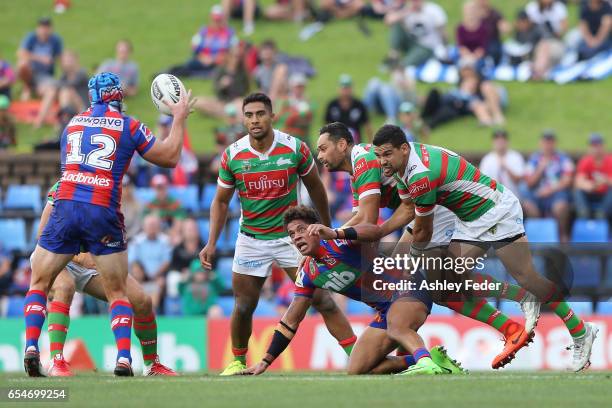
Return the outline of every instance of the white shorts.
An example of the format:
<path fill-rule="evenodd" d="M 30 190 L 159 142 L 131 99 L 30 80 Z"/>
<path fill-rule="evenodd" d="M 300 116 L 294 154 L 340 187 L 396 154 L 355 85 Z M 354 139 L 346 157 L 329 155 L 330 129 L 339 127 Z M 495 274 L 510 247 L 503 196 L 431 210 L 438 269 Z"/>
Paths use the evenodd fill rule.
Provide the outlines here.
<path fill-rule="evenodd" d="M 75 285 L 77 292 L 83 293 L 85 287 L 88 283 L 94 276 L 98 275 L 98 272 L 94 269 L 89 269 L 75 263 L 71 261 L 66 266 L 66 270 L 71 274 L 75 281 Z"/>
<path fill-rule="evenodd" d="M 445 207 L 438 205 L 434 208 L 433 231 L 432 237 L 430 242 L 426 248 L 445 247 L 449 245 L 454 232 L 457 219 L 456 215 Z M 414 219 L 410 224 L 409 222 L 407 229 L 411 233 L 414 226 Z"/>
<path fill-rule="evenodd" d="M 525 233 L 523 222 L 523 214 L 520 202 L 510 189 L 505 188 L 503 193 L 499 194 L 496 205 L 477 219 L 472 221 L 464 221 L 457 219 L 455 231 L 452 237 L 453 240 L 484 242 L 494 242 L 517 236 Z"/>
<path fill-rule="evenodd" d="M 297 268 L 298 264 L 298 260 L 301 256 L 288 237 L 281 238 L 273 240 L 263 240 L 252 238 L 239 232 L 236 243 L 235 254 L 233 260 L 233 272 L 252 276 L 263 277 L 270 276 L 273 262 L 276 261 L 281 268 Z"/>

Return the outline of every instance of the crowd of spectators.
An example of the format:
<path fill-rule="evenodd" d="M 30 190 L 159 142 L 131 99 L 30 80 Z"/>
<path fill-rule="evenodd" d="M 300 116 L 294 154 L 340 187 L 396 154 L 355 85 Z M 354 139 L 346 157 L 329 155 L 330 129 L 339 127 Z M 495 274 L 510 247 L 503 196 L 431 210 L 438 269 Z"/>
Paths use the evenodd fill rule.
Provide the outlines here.
<path fill-rule="evenodd" d="M 198 96 L 196 111 L 219 121 L 214 131 L 217 157 L 226 146 L 245 134 L 241 116 L 241 99 L 255 89 L 269 94 L 275 105 L 275 127 L 304 140 L 313 148 L 320 124 L 338 121 L 348 125 L 357 143 L 372 140 L 372 115 L 383 115 L 386 122 L 400 125 L 409 141 L 428 141 L 433 129 L 459 116 L 473 115 L 480 125 L 493 128 L 493 148 L 480 162 L 481 171 L 495 178 L 520 197 L 526 217 L 553 217 L 558 224 L 560 242 L 569 241 L 571 220 L 576 217 L 612 220 L 612 157 L 599 133 L 589 137 L 588 153 L 576 161 L 556 148 L 557 136 L 552 129 L 542 132 L 540 150 L 527 157 L 511 148 L 504 111 L 510 100 L 506 89 L 487 77 L 487 67 L 504 62 L 512 64 L 531 63 L 533 80 L 545 79 L 549 70 L 574 50 L 581 60 L 612 48 L 612 8 L 608 0 L 581 0 L 579 26 L 573 30 L 568 25 L 568 5 L 558 0 L 536 0 L 527 2 L 514 19 L 504 15 L 487 0 L 468 0 L 463 3 L 461 21 L 453 30 L 448 27 L 447 11 L 431 0 L 373 0 L 319 1 L 318 8 L 303 0 L 283 0 L 262 9 L 255 0 L 225 0 L 211 8 L 208 20 L 191 39 L 192 58 L 165 71 L 183 77 L 193 77 L 212 82 L 214 94 Z M 176 173 L 152 166 L 136 156 L 123 183 L 123 208 L 129 242 L 129 270 L 151 296 L 156 309 L 163 313 L 168 306 L 167 299 L 179 300 L 183 314 L 222 315 L 217 300 L 231 289 L 220 277 L 219 271 L 204 271 L 196 258 L 204 243 L 197 220 L 169 190 L 179 181 Z M 0 148 L 16 145 L 15 121 L 8 112 L 11 100 L 37 98 L 42 102 L 33 126 L 44 126 L 56 105 L 59 128 L 88 104 L 87 80 L 91 72 L 111 71 L 120 76 L 127 99 L 139 93 L 139 67 L 132 59 L 133 45 L 128 39 L 117 40 L 113 57 L 103 61 L 92 71 L 82 68 L 77 51 L 65 48 L 61 36 L 54 32 L 51 20 L 43 17 L 20 44 L 16 69 L 0 57 Z M 327 101 L 313 101 L 307 88 L 314 73 L 307 60 L 285 54 L 272 39 L 254 45 L 244 39 L 255 31 L 258 18 L 305 22 L 312 18 L 316 25 L 310 35 L 335 19 L 378 19 L 389 28 L 388 52 L 383 63 L 389 78 L 374 76 L 364 84 L 357 84 L 348 72 L 339 75 L 336 94 Z M 458 66 L 458 84 L 448 89 L 433 89 L 421 96 L 410 70 L 432 58 Z M 338 224 L 350 219 L 352 209 L 349 175 L 321 171 L 327 189 L 331 210 Z M 27 259 L 16 260 L 0 249 L 0 293 L 24 293 L 29 281 L 29 265 Z M 288 281 L 280 275 L 266 285 L 266 296 L 273 299 L 275 291 L 279 313 L 287 305 Z M 159 138 L 167 137 L 173 118 L 160 115 L 155 133 Z M 87 297 L 81 306 L 84 312 L 105 311 Z M 136 196 L 136 188 L 151 187 L 153 195 L 146 200 Z M 241 36 L 227 21 L 231 18 L 242 20 Z M 185 155 L 181 162 L 193 172 L 193 157 Z M 323 109 L 322 123 L 315 123 L 315 112 L 320 105 Z M 210 172 L 218 172 L 218 157 L 210 162 Z M 11 88 L 20 80 L 20 96 Z"/>

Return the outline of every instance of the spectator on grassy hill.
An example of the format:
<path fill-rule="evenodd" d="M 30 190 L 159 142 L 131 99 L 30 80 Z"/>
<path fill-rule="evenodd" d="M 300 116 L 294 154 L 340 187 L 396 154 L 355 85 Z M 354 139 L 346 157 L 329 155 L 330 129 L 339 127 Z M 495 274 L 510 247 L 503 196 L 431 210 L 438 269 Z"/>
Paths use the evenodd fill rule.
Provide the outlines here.
<path fill-rule="evenodd" d="M 525 175 L 526 187 L 521 195 L 526 217 L 540 217 L 553 216 L 558 222 L 561 242 L 567 242 L 569 238 L 569 212 L 570 192 L 574 171 L 574 165 L 570 157 L 556 149 L 556 134 L 551 131 L 544 131 L 541 140 L 541 150 L 531 155 L 525 169 Z"/>
<path fill-rule="evenodd" d="M 524 179 L 525 165 L 525 161 L 522 155 L 509 147 L 508 136 L 507 130 L 499 129 L 493 132 L 493 150 L 485 155 L 482 159 L 479 167 L 482 172 L 498 181 L 511 190 L 515 195 L 520 196 L 520 191 L 519 186 Z"/>
<path fill-rule="evenodd" d="M 405 70 L 400 67 L 395 67 L 391 73 L 391 80 L 388 82 L 383 81 L 377 77 L 371 78 L 367 84 L 364 93 L 363 101 L 370 113 L 375 112 L 381 113 L 385 115 L 387 123 L 393 124 L 397 122 L 398 108 L 402 102 L 407 101 L 415 103 L 417 99 L 415 82 L 405 74 Z"/>
<path fill-rule="evenodd" d="M 446 59 L 447 55 L 445 47 L 446 41 L 446 29 L 447 17 L 443 8 L 432 2 L 421 0 L 407 0 L 404 7 L 398 10 L 389 12 L 385 17 L 385 23 L 390 26 L 390 50 L 387 61 L 400 61 L 405 66 L 415 66 L 423 63 L 435 56 L 442 59 Z"/>
<path fill-rule="evenodd" d="M 520 10 L 516 18 L 513 37 L 504 43 L 504 53 L 509 56 L 511 64 L 516 65 L 533 59 L 534 51 L 542 36 L 542 32 L 539 26 L 535 25 L 529 18 L 527 14 L 524 10 Z"/>
<path fill-rule="evenodd" d="M 373 134 L 369 118 L 368 111 L 364 103 L 353 94 L 353 82 L 351 76 L 347 74 L 342 74 L 339 79 L 339 86 L 338 97 L 330 101 L 327 106 L 325 114 L 325 123 L 339 122 L 344 124 L 351 130 L 356 144 L 371 140 Z"/>
<path fill-rule="evenodd" d="M 260 62 L 256 67 L 253 73 L 254 79 L 260 92 L 267 94 L 273 102 L 286 91 L 287 80 L 288 76 L 288 68 L 286 64 L 279 62 L 278 57 L 278 51 L 276 43 L 273 40 L 269 39 L 262 42 L 259 52 L 259 58 Z"/>
<path fill-rule="evenodd" d="M 58 34 L 54 33 L 51 20 L 45 17 L 38 20 L 35 31 L 28 33 L 23 40 L 17 53 L 17 70 L 18 76 L 23 83 L 21 99 L 27 100 L 36 95 L 41 97 L 45 96 L 47 92 L 54 92 L 53 86 L 55 82 L 53 78 L 55 69 L 55 64 L 62 54 L 63 48 L 63 43 L 62 39 Z"/>
<path fill-rule="evenodd" d="M 124 215 L 124 220 L 127 240 L 130 240 L 138 234 L 142 228 L 142 225 L 144 213 L 144 204 L 137 199 L 134 194 L 134 186 L 131 181 L 130 177 L 126 175 L 123 177 L 122 184 L 122 189 L 121 210 Z"/>
<path fill-rule="evenodd" d="M 245 36 L 249 36 L 253 34 L 255 30 L 255 19 L 258 18 L 261 12 L 256 0 L 222 0 L 221 2 L 225 15 L 233 19 L 241 19 L 243 23 L 243 27 L 242 31 Z"/>
<path fill-rule="evenodd" d="M 246 48 L 243 46 L 238 46 L 232 48 L 229 52 L 222 57 L 223 62 L 216 68 L 212 76 L 214 96 L 198 96 L 194 107 L 203 114 L 218 118 L 223 117 L 225 105 L 229 103 L 233 103 L 237 106 L 241 106 L 242 99 L 249 91 L 249 76 L 244 64 L 244 52 Z"/>
<path fill-rule="evenodd" d="M 507 21 L 504 18 L 501 12 L 492 6 L 490 0 L 474 0 L 481 12 L 483 21 L 488 28 L 489 34 L 490 34 L 488 47 L 485 53 L 492 58 L 495 64 L 499 64 L 502 56 L 502 35 L 510 33 L 512 29 L 512 25 Z"/>
<path fill-rule="evenodd" d="M 139 281 L 143 283 L 143 287 L 148 294 L 151 295 L 155 307 L 159 306 L 162 291 L 165 286 L 165 276 L 171 259 L 172 247 L 168 236 L 161 232 L 161 219 L 156 215 L 150 214 L 144 217 L 143 226 L 143 231 L 135 237 L 130 243 L 128 250 L 128 261 L 130 265 L 131 274 Z"/>
<path fill-rule="evenodd" d="M 461 21 L 456 30 L 456 40 L 459 51 L 460 59 L 465 59 L 479 61 L 479 66 L 481 61 L 486 55 L 493 36 L 490 25 L 484 21 L 484 12 L 474 0 L 471 0 L 464 3 L 463 8 L 463 16 Z"/>
<path fill-rule="evenodd" d="M 608 2 L 604 0 L 587 0 L 581 4 L 579 28 L 582 36 L 582 40 L 579 46 L 579 55 L 580 59 L 588 59 L 601 52 L 607 51 L 612 48 L 612 5 Z"/>
<path fill-rule="evenodd" d="M 443 94 L 436 89 L 431 90 L 426 99 L 422 113 L 422 117 L 430 128 L 434 128 L 442 124 L 461 116 L 473 114 L 482 126 L 499 126 L 505 124 L 505 118 L 503 114 L 503 106 L 507 105 L 505 89 L 483 78 L 476 68 L 474 61 L 465 60 L 460 62 L 459 69 L 459 82 L 457 87 Z"/>
<path fill-rule="evenodd" d="M 112 72 L 119 76 L 122 86 L 124 94 L 127 97 L 136 95 L 138 91 L 139 81 L 139 69 L 138 64 L 131 60 L 131 56 L 133 52 L 133 46 L 130 40 L 126 39 L 121 39 L 116 43 L 115 50 L 115 58 L 104 60 L 98 68 L 98 73 L 103 72 Z"/>
<path fill-rule="evenodd" d="M 565 45 L 563 41 L 563 37 L 568 28 L 568 14 L 566 6 L 563 2 L 556 0 L 534 0 L 527 4 L 525 10 L 530 20 L 540 28 L 542 36 L 535 49 L 534 55 L 532 79 L 537 80 L 545 79 L 550 69 L 560 62 L 565 53 Z"/>
<path fill-rule="evenodd" d="M 9 98 L 5 95 L 0 94 L 0 149 L 4 149 L 10 146 L 15 146 L 16 142 L 17 134 L 15 120 L 9 112 L 10 102 Z"/>
<path fill-rule="evenodd" d="M 289 91 L 286 97 L 278 98 L 275 104 L 275 127 L 283 132 L 299 138 L 303 140 L 308 144 L 310 143 L 310 133 L 314 112 L 313 105 L 306 94 L 307 77 L 302 74 L 297 73 L 292 75 L 289 79 Z"/>
<path fill-rule="evenodd" d="M 574 196 L 577 214 L 578 218 L 589 218 L 593 216 L 596 218 L 612 220 L 612 154 L 606 152 L 603 137 L 599 134 L 595 133 L 590 136 L 589 143 L 590 146 L 588 154 L 582 157 L 578 162 L 575 182 L 574 187 Z"/>
<path fill-rule="evenodd" d="M 353 17 L 359 15 L 365 6 L 364 0 L 319 0 L 319 6 L 320 10 L 327 13 L 337 19 L 345 19 Z"/>
<path fill-rule="evenodd" d="M 55 101 L 59 102 L 60 109 L 69 107 L 73 110 L 80 112 L 84 111 L 89 104 L 88 82 L 89 76 L 86 70 L 81 67 L 78 55 L 74 50 L 65 50 L 62 54 L 60 61 L 62 72 L 60 79 L 49 84 L 47 90 L 44 94 L 41 103 L 40 108 L 34 121 L 34 127 L 39 128 L 43 123 Z"/>
<path fill-rule="evenodd" d="M 401 9 L 404 5 L 404 0 L 371 0 L 367 2 L 360 12 L 361 16 L 377 19 L 384 19 L 387 14 L 394 11 Z"/>
<path fill-rule="evenodd" d="M 217 272 L 205 270 L 198 259 L 194 259 L 188 270 L 183 272 L 178 288 L 181 300 L 182 313 L 187 316 L 204 315 L 210 318 L 218 318 L 223 316 L 223 311 L 216 303 L 219 296 L 224 290 L 223 284 L 218 276 Z"/>
<path fill-rule="evenodd" d="M 9 62 L 0 58 L 0 95 L 6 95 L 10 100 L 11 96 L 11 88 L 15 81 L 15 74 Z"/>
<path fill-rule="evenodd" d="M 81 67 L 78 54 L 72 50 L 66 50 L 63 54 L 61 60 L 61 64 L 63 72 L 58 84 L 58 96 L 60 107 L 65 107 L 69 106 L 80 112 L 84 111 L 89 105 L 89 97 L 87 83 L 88 85 L 89 76 L 86 70 Z"/>
<path fill-rule="evenodd" d="M 429 130 L 420 117 L 416 106 L 410 102 L 406 101 L 399 105 L 399 112 L 398 116 L 399 120 L 399 126 L 404 133 L 408 142 L 427 142 L 429 134 Z"/>
<path fill-rule="evenodd" d="M 169 180 L 164 174 L 156 174 L 151 180 L 151 185 L 155 191 L 155 196 L 153 200 L 146 205 L 145 214 L 156 214 L 167 227 L 171 227 L 176 219 L 181 220 L 186 217 L 186 213 L 179 200 L 176 199 L 169 194 Z"/>
<path fill-rule="evenodd" d="M 201 27 L 199 31 L 192 37 L 192 58 L 184 64 L 175 66 L 168 69 L 167 72 L 180 77 L 198 77 L 209 78 L 215 69 L 222 61 L 225 54 L 237 43 L 238 39 L 233 28 L 228 25 L 222 6 L 218 5 L 214 5 L 211 9 L 210 16 L 210 23 Z"/>
<path fill-rule="evenodd" d="M 272 20 L 289 21 L 302 22 L 306 16 L 306 0 L 277 0 L 275 2 L 264 9 L 264 15 L 267 19 Z"/>

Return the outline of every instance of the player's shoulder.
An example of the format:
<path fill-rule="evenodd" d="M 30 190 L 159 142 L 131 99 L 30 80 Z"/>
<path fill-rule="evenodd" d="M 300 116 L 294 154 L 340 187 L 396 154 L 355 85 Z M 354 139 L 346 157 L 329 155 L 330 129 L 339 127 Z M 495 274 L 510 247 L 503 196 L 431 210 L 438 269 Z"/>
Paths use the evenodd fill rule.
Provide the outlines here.
<path fill-rule="evenodd" d="M 247 134 L 229 145 L 225 150 L 226 155 L 228 160 L 233 160 L 237 154 L 243 151 L 248 150 L 249 146 L 249 138 L 248 134 Z"/>
<path fill-rule="evenodd" d="M 276 143 L 280 145 L 285 146 L 291 149 L 293 153 L 299 152 L 301 147 L 303 143 L 301 139 L 295 137 L 287 133 L 281 131 L 277 129 L 274 129 L 274 136 Z"/>

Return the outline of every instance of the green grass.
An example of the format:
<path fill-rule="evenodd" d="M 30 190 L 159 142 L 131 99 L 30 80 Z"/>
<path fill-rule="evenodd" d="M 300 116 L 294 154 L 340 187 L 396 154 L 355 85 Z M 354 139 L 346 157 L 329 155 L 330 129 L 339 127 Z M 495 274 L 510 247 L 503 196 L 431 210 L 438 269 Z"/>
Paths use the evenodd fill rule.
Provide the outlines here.
<path fill-rule="evenodd" d="M 309 373 L 285 375 L 269 374 L 259 377 L 243 377 L 222 378 L 212 375 L 193 375 L 174 378 L 148 378 L 120 379 L 107 375 L 87 375 L 66 379 L 29 379 L 15 375 L 1 375 L 0 380 L 3 388 L 64 387 L 68 389 L 69 399 L 67 403 L 44 404 L 39 402 L 34 406 L 91 407 L 135 406 L 142 407 L 235 407 L 240 406 L 273 408 L 294 406 L 313 407 L 452 407 L 456 408 L 491 407 L 595 407 L 608 406 L 612 398 L 612 382 L 610 372 L 589 372 L 581 374 L 561 373 L 500 372 L 496 373 L 475 373 L 467 376 L 411 377 L 373 376 L 349 377 L 338 374 Z M 14 406 L 26 406 L 23 404 L 10 404 Z"/>
<path fill-rule="evenodd" d="M 157 112 L 150 101 L 148 90 L 152 74 L 170 65 L 184 61 L 189 57 L 189 41 L 192 35 L 207 18 L 208 11 L 214 0 L 182 0 L 178 2 L 152 2 L 144 0 L 113 0 L 97 1 L 73 0 L 73 6 L 66 14 L 53 16 L 56 29 L 64 38 L 66 47 L 77 50 L 85 67 L 91 69 L 103 59 L 113 55 L 114 43 L 121 38 L 130 38 L 135 46 L 134 58 L 141 67 L 141 93 L 127 102 L 129 113 L 140 118 L 153 127 Z M 612 79 L 596 83 L 580 83 L 561 86 L 549 83 L 541 84 L 508 83 L 510 102 L 507 127 L 511 133 L 514 145 L 521 150 L 531 150 L 537 148 L 539 132 L 545 128 L 556 128 L 559 134 L 561 148 L 572 151 L 583 151 L 590 131 L 606 132 L 607 141 L 612 142 L 609 126 L 610 94 L 612 90 Z M 322 112 L 327 102 L 335 94 L 337 77 L 342 71 L 352 74 L 359 92 L 369 78 L 379 74 L 377 68 L 387 49 L 387 29 L 379 22 L 368 22 L 373 35 L 366 39 L 358 30 L 354 21 L 335 21 L 308 42 L 301 42 L 296 38 L 301 27 L 292 23 L 273 23 L 259 21 L 252 41 L 257 42 L 269 37 L 274 38 L 282 50 L 291 54 L 300 54 L 310 58 L 318 72 L 317 77 L 310 83 L 308 92 L 318 108 L 314 129 L 322 124 Z M 0 56 L 14 62 L 16 50 L 24 34 L 31 29 L 39 16 L 51 13 L 49 0 L 0 1 Z M 490 144 L 490 130 L 478 127 L 474 119 L 464 119 L 435 131 L 430 142 L 461 151 L 486 151 Z M 217 124 L 214 120 L 194 115 L 188 122 L 196 151 L 210 151 L 213 146 L 212 128 Z M 35 132 L 30 126 L 19 126 L 19 151 L 29 151 L 33 143 L 56 132 L 48 127 Z M 438 0 L 447 10 L 449 18 L 449 37 L 454 38 L 454 28 L 461 15 L 461 0 Z M 525 0 L 492 0 L 508 17 L 512 17 Z M 189 79 L 185 85 L 194 89 L 194 94 L 209 94 L 211 90 L 210 82 Z M 419 85 L 419 93 L 424 95 L 430 86 Z M 381 125 L 383 117 L 376 117 L 373 124 Z M 576 21 L 576 8 L 572 6 L 572 21 Z M 240 22 L 234 22 L 236 28 L 240 28 Z M 272 0 L 266 0 L 260 3 L 267 4 Z"/>

